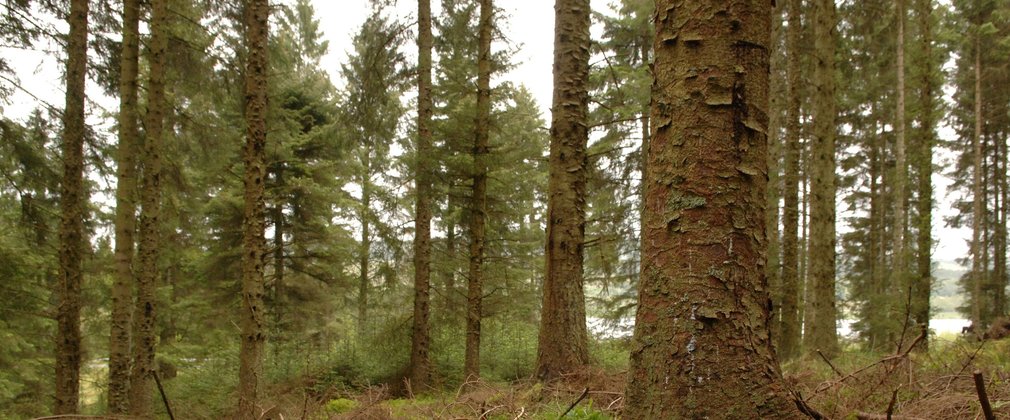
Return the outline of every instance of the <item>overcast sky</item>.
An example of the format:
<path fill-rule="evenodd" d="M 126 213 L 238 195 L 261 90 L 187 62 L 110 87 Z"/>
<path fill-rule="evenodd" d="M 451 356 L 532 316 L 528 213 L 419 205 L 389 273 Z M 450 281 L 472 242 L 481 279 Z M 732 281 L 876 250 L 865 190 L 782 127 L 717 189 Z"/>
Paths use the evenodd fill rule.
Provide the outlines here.
<path fill-rule="evenodd" d="M 519 48 L 514 58 L 521 63 L 504 78 L 527 87 L 538 101 L 545 120 L 550 121 L 549 111 L 552 94 L 552 61 L 554 18 L 553 2 L 546 0 L 498 0 L 498 4 L 509 16 L 503 32 L 507 34 L 511 43 Z M 30 51 L 0 47 L 0 52 L 11 61 L 24 89 L 15 92 L 8 103 L 0 103 L 0 111 L 5 117 L 21 120 L 42 101 L 57 107 L 63 107 L 63 83 L 60 79 L 61 71 L 51 53 L 60 51 L 60 46 L 51 43 Z M 330 53 L 320 62 L 330 73 L 332 79 L 337 86 L 342 86 L 338 71 L 351 48 L 351 38 L 370 13 L 368 0 L 312 0 L 324 36 L 329 42 Z M 965 239 L 970 238 L 970 231 L 966 229 L 955 230 L 944 227 L 943 217 L 952 214 L 950 203 L 954 197 L 948 197 L 946 190 L 949 180 L 937 173 L 933 179 L 936 199 L 939 203 L 934 211 L 933 234 L 936 243 L 935 260 L 947 261 L 964 256 L 968 250 Z M 94 84 L 89 82 L 89 124 L 111 128 L 112 121 L 100 117 L 104 110 L 114 111 L 118 105 L 117 99 L 103 96 Z M 396 10 L 402 17 L 416 18 L 416 1 L 399 0 Z M 610 0 L 591 0 L 594 10 L 605 10 Z M 432 0 L 433 15 L 437 16 L 440 10 L 440 0 Z M 947 153 L 938 150 L 935 159 L 948 159 Z M 411 44 L 407 50 L 413 58 L 416 54 L 416 48 Z M 840 212 L 838 219 L 840 224 L 848 214 Z M 941 128 L 940 135 L 949 135 L 950 130 Z M 57 27 L 65 32 L 66 25 L 58 22 Z M 500 43 L 492 48 L 504 48 Z M 6 81 L 0 81 L 5 86 L 11 85 Z"/>

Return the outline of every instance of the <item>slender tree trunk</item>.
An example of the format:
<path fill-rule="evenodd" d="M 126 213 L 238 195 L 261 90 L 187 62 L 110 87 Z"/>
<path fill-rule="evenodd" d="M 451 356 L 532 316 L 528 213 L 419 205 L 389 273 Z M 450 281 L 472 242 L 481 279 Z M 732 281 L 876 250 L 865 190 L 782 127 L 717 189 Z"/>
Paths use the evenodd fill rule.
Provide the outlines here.
<path fill-rule="evenodd" d="M 800 66 L 801 4 L 800 0 L 788 0 L 788 25 L 786 37 L 787 65 L 788 80 L 786 84 L 787 107 L 784 167 L 784 183 L 783 236 L 782 245 L 783 253 L 781 319 L 781 334 L 778 352 L 781 359 L 786 360 L 799 355 L 799 346 L 802 328 L 799 315 L 799 294 L 798 257 L 799 245 L 797 241 L 799 216 L 798 194 L 799 184 L 799 161 L 801 149 L 800 138 L 800 85 L 801 81 Z"/>
<path fill-rule="evenodd" d="M 274 229 L 273 234 L 273 269 L 274 273 L 273 296 L 273 303 L 274 325 L 277 332 L 273 339 L 279 342 L 282 335 L 283 312 L 285 308 L 285 302 L 283 302 L 285 294 L 284 287 L 286 272 L 284 252 L 285 254 L 284 227 L 284 206 L 282 197 L 278 197 L 273 207 L 272 212 L 273 225 Z M 283 185 L 283 168 L 276 173 L 278 185 Z M 274 348 L 279 350 L 275 344 Z"/>
<path fill-rule="evenodd" d="M 369 150 L 365 150 L 362 157 L 363 171 L 361 180 L 362 190 L 362 197 L 361 208 L 359 217 L 362 225 L 359 253 L 359 287 L 357 303 L 358 316 L 357 325 L 359 344 L 364 344 L 364 339 L 367 334 L 369 297 L 368 293 L 370 288 L 369 273 L 371 240 L 369 216 L 371 201 L 371 194 L 370 175 L 371 171 Z"/>
<path fill-rule="evenodd" d="M 1000 204 L 997 208 L 996 220 L 997 224 L 996 229 L 997 242 L 999 247 L 997 251 L 995 264 L 996 270 L 993 288 L 995 296 L 994 301 L 993 314 L 997 317 L 1006 315 L 1005 307 L 1007 280 L 1007 202 L 1008 195 L 1007 188 L 1007 148 L 1005 136 L 995 135 L 995 143 L 997 151 L 995 158 L 995 187 L 999 190 L 998 194 Z"/>
<path fill-rule="evenodd" d="M 919 112 L 921 112 L 918 166 L 918 199 L 917 203 L 918 223 L 916 274 L 914 278 L 912 305 L 913 319 L 919 328 L 928 328 L 932 279 L 931 271 L 933 190 L 932 185 L 932 153 L 935 126 L 933 97 L 935 90 L 933 75 L 934 69 L 932 46 L 933 39 L 932 24 L 932 0 L 917 0 L 921 46 L 923 55 L 921 88 Z M 928 333 L 919 348 L 924 352 L 928 347 Z"/>
<path fill-rule="evenodd" d="M 268 62 L 269 0 L 246 0 L 244 13 L 247 54 L 245 73 L 245 116 L 247 127 L 247 136 L 244 151 L 244 202 L 242 272 L 242 288 L 241 337 L 238 396 L 238 408 L 235 414 L 235 419 L 247 419 L 258 418 L 259 385 L 262 373 L 263 351 L 265 342 L 264 319 L 264 262 L 266 253 L 264 185 L 266 168 L 264 163 L 267 132 L 266 118 L 268 107 Z"/>
<path fill-rule="evenodd" d="M 897 0 L 895 5 L 897 25 L 897 61 L 896 65 L 897 81 L 897 104 L 894 125 L 896 134 L 895 147 L 896 160 L 894 188 L 895 220 L 894 225 L 893 246 L 894 262 L 890 271 L 890 279 L 892 301 L 890 306 L 894 309 L 890 311 L 897 319 L 905 319 L 910 316 L 909 308 L 905 308 L 907 294 L 909 290 L 906 283 L 906 242 L 905 237 L 907 216 L 906 206 L 908 191 L 906 187 L 908 175 L 908 167 L 906 154 L 905 87 L 905 66 L 904 56 L 906 9 L 905 0 Z"/>
<path fill-rule="evenodd" d="M 552 380 L 562 374 L 576 371 L 589 363 L 583 282 L 583 247 L 584 243 L 588 128 L 587 120 L 590 41 L 590 5 L 588 0 L 556 0 L 555 5 L 554 77 L 554 87 L 549 170 L 546 254 L 546 274 L 544 282 L 537 365 L 538 378 Z"/>
<path fill-rule="evenodd" d="M 767 146 L 766 141 L 770 19 L 770 2 L 659 0 L 657 6 L 652 118 L 654 135 L 650 149 L 643 226 L 643 257 L 637 317 L 624 416 L 629 419 L 690 418 L 799 418 L 795 405 L 788 399 L 770 340 L 770 299 L 764 270 L 766 241 L 764 225 Z"/>
<path fill-rule="evenodd" d="M 431 379 L 429 351 L 430 347 L 429 315 L 430 309 L 431 235 L 431 178 L 432 137 L 431 124 L 433 109 L 431 72 L 432 72 L 432 40 L 430 0 L 418 0 L 418 47 L 419 51 L 418 78 L 418 133 L 417 156 L 415 164 L 415 186 L 416 192 L 414 255 L 414 303 L 410 379 L 414 388 L 419 390 L 430 384 Z"/>
<path fill-rule="evenodd" d="M 981 135 L 983 117 L 982 113 L 981 68 L 981 51 L 980 36 L 977 36 L 975 42 L 975 74 L 974 111 L 975 121 L 973 141 L 974 170 L 973 185 L 972 227 L 973 231 L 971 247 L 972 261 L 972 290 L 971 295 L 972 303 L 971 322 L 977 327 L 982 328 L 982 298 L 983 269 L 981 256 L 982 252 L 981 234 L 983 227 L 983 194 L 982 177 L 983 167 Z"/>
<path fill-rule="evenodd" d="M 86 241 L 84 227 L 86 192 L 83 180 L 84 165 L 83 148 L 85 133 L 84 111 L 85 91 L 85 77 L 87 65 L 88 0 L 72 0 L 68 21 L 70 29 L 67 41 L 66 93 L 63 120 L 63 176 L 60 199 L 61 217 L 59 259 L 60 274 L 56 292 L 57 299 L 56 314 L 58 329 L 56 337 L 55 390 L 54 414 L 72 414 L 78 411 L 80 383 L 80 369 L 82 354 L 80 321 L 82 270 L 81 265 Z"/>
<path fill-rule="evenodd" d="M 882 301 L 886 295 L 886 280 L 885 276 L 886 258 L 886 249 L 884 242 L 886 226 L 883 199 L 886 189 L 883 175 L 884 171 L 883 157 L 884 139 L 874 121 L 873 130 L 873 135 L 870 146 L 870 173 L 871 181 L 870 214 L 870 284 L 871 292 L 869 298 L 868 337 L 871 349 L 877 349 L 886 342 L 885 332 L 881 324 L 886 315 Z M 870 115 L 875 114 L 875 104 L 870 103 Z"/>
<path fill-rule="evenodd" d="M 132 319 L 131 310 L 133 306 L 133 263 L 135 248 L 137 176 L 137 148 L 139 141 L 137 101 L 138 97 L 139 13 L 139 0 L 123 0 L 123 39 L 120 64 L 120 101 L 115 228 L 115 275 L 111 293 L 111 326 L 109 346 L 109 372 L 108 411 L 113 414 L 125 414 L 128 410 Z"/>
<path fill-rule="evenodd" d="M 464 375 L 468 380 L 480 377 L 480 349 L 483 288 L 483 264 L 485 249 L 485 228 L 487 213 L 486 183 L 487 179 L 487 154 L 489 150 L 491 54 L 491 36 L 493 21 L 493 7 L 492 0 L 480 0 L 477 97 L 476 133 L 473 150 L 474 165 L 471 203 L 469 269 L 467 301 L 466 340 L 464 369 Z"/>
<path fill-rule="evenodd" d="M 814 100 L 814 135 L 812 149 L 811 205 L 810 232 L 810 277 L 813 283 L 812 299 L 813 307 L 811 334 L 804 338 L 809 351 L 819 350 L 829 355 L 834 355 L 838 349 L 837 343 L 835 293 L 835 105 L 834 97 L 835 91 L 835 5 L 833 0 L 816 0 L 814 27 L 816 58 L 814 75 L 818 89 Z"/>
<path fill-rule="evenodd" d="M 156 330 L 156 289 L 159 276 L 161 202 L 161 160 L 165 107 L 165 75 L 167 40 L 167 0 L 152 0 L 152 7 L 149 58 L 150 65 L 148 86 L 147 113 L 144 120 L 145 130 L 139 233 L 137 291 L 133 330 L 134 339 L 130 394 L 130 414 L 147 418 L 152 415 L 154 361 L 157 343 Z"/>

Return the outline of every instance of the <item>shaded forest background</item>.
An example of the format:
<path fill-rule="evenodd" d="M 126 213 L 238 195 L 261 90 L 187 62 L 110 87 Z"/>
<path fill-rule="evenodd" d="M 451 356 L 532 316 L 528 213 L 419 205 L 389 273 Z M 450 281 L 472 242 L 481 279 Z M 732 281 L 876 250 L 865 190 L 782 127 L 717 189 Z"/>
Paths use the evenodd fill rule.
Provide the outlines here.
<path fill-rule="evenodd" d="M 466 381 L 468 367 L 490 383 L 536 378 L 544 280 L 550 134 L 548 117 L 522 83 L 503 81 L 521 47 L 506 41 L 522 24 L 499 10 L 489 20 L 493 51 L 482 57 L 480 3 L 466 0 L 443 0 L 432 18 L 431 141 L 420 154 L 416 65 L 417 15 L 402 16 L 390 1 L 372 1 L 335 82 L 320 63 L 330 46 L 322 39 L 326 18 L 316 14 L 309 0 L 270 3 L 265 144 L 262 151 L 265 258 L 262 260 L 264 341 L 261 381 L 268 395 L 297 396 L 340 412 L 338 396 L 385 384 L 400 395 L 455 388 Z M 780 0 L 773 11 L 769 138 L 767 275 L 775 310 L 772 327 L 779 358 L 786 363 L 824 348 L 825 353 L 875 354 L 903 349 L 932 318 L 967 318 L 981 329 L 1007 313 L 1008 133 L 1010 133 L 1010 2 L 1003 0 L 864 0 L 837 3 L 838 20 L 827 40 L 835 46 L 835 145 L 827 152 L 819 150 L 812 116 L 816 113 L 816 40 L 812 1 Z M 220 1 L 157 0 L 138 8 L 134 104 L 111 110 L 87 101 L 88 123 L 83 128 L 80 411 L 106 414 L 117 402 L 110 401 L 110 355 L 116 352 L 117 302 L 132 312 L 137 298 L 156 306 L 156 318 L 131 317 L 138 335 L 138 319 L 149 321 L 151 367 L 177 405 L 186 407 L 186 418 L 217 418 L 232 413 L 238 392 L 243 264 L 243 148 L 247 139 L 247 65 L 252 54 L 241 4 Z M 615 331 L 634 316 L 639 272 L 643 147 L 650 140 L 650 93 L 654 57 L 653 1 L 624 0 L 594 5 L 585 168 L 584 309 L 591 331 L 587 349 L 591 364 L 611 372 L 627 369 L 630 340 Z M 0 415 L 17 419 L 53 411 L 58 326 L 65 107 L 43 101 L 26 117 L 0 119 Z M 72 36 L 54 22 L 70 18 L 69 1 L 6 1 L 0 31 L 0 100 L 23 88 L 10 63 L 18 49 L 43 50 L 62 59 Z M 421 164 L 430 171 L 430 378 L 423 385 L 402 380 L 410 375 L 414 313 L 416 182 Z M 124 4 L 92 0 L 88 23 L 87 82 L 122 100 L 125 67 L 120 64 L 127 51 Z M 839 318 L 853 320 L 851 336 L 829 338 L 827 347 L 813 343 L 815 290 L 825 290 Z M 970 252 L 956 261 L 936 261 L 934 225 L 971 229 Z M 810 249 L 813 207 L 834 208 L 829 256 Z M 468 303 L 481 300 L 478 366 L 466 366 Z M 477 261 L 484 282 L 472 291 L 476 212 L 486 217 Z M 117 248 L 124 231 L 137 238 L 124 271 Z M 474 146 L 479 129 L 478 101 L 487 99 L 486 145 Z M 132 152 L 124 152 L 121 132 L 132 119 L 136 136 Z M 815 260 L 832 268 L 831 285 L 810 273 Z M 827 167 L 831 189 L 817 191 L 813 178 Z M 479 60 L 490 73 L 491 85 L 481 90 Z M 948 191 L 933 191 L 934 176 L 951 180 Z M 944 344 L 932 334 L 916 344 L 924 348 Z M 936 218 L 938 202 L 953 209 L 947 218 Z M 821 162 L 818 153 L 833 156 L 830 167 Z"/>

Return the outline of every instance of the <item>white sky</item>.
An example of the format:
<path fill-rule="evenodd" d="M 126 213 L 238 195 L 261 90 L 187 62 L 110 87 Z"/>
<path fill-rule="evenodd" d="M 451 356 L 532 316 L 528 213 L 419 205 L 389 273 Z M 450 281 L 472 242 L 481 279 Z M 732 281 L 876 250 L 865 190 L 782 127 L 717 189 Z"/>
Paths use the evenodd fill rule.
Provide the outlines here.
<path fill-rule="evenodd" d="M 511 43 L 519 47 L 514 59 L 521 63 L 503 78 L 527 86 L 537 100 L 545 120 L 549 120 L 549 113 L 552 94 L 552 64 L 554 17 L 553 2 L 546 0 L 498 0 L 498 5 L 510 16 L 503 32 L 509 35 Z M 0 46 L 0 53 L 11 61 L 26 92 L 17 90 L 8 103 L 0 103 L 0 111 L 5 117 L 21 120 L 38 105 L 38 99 L 58 107 L 63 107 L 63 83 L 60 77 L 62 70 L 49 52 L 62 50 L 58 44 L 37 46 L 40 51 L 28 51 Z M 312 0 L 325 39 L 329 41 L 330 52 L 321 62 L 337 86 L 341 86 L 338 69 L 351 49 L 351 38 L 371 11 L 367 0 Z M 936 173 L 933 178 L 935 197 L 938 204 L 934 211 L 933 235 L 936 242 L 935 261 L 949 261 L 965 255 L 968 250 L 964 241 L 970 237 L 970 229 L 951 229 L 944 227 L 943 217 L 954 213 L 949 204 L 956 196 L 948 196 L 946 188 L 950 180 Z M 103 109 L 116 110 L 118 100 L 102 95 L 97 86 L 89 82 L 89 124 L 110 127 L 110 122 L 100 118 Z M 403 17 L 416 17 L 416 3 L 408 0 L 400 0 L 396 12 Z M 599 11 L 605 10 L 610 0 L 592 0 L 593 9 Z M 440 9 L 440 0 L 432 0 L 433 15 L 438 16 Z M 939 134 L 947 139 L 953 136 L 950 128 L 942 127 Z M 949 159 L 949 152 L 937 151 L 934 159 Z M 66 25 L 61 22 L 56 25 L 62 31 L 66 31 Z M 502 43 L 492 48 L 503 48 Z"/>

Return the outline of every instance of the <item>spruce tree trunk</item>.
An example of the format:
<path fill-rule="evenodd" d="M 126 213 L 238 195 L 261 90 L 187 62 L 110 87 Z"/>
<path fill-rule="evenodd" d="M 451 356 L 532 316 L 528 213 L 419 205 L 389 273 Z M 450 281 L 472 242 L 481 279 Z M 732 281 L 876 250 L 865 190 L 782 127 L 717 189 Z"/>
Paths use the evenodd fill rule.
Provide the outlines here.
<path fill-rule="evenodd" d="M 800 172 L 799 163 L 801 149 L 800 138 L 800 85 L 801 81 L 800 66 L 801 0 L 788 0 L 788 25 L 786 39 L 788 81 L 786 88 L 787 101 L 785 150 L 784 163 L 783 209 L 782 270 L 781 335 L 778 348 L 779 357 L 784 361 L 799 355 L 799 345 L 802 328 L 799 317 L 799 245 L 798 241 L 799 215 L 799 205 L 798 201 Z"/>
<path fill-rule="evenodd" d="M 117 160 L 117 179 L 115 223 L 115 275 L 111 293 L 111 309 L 109 355 L 108 411 L 113 414 L 124 414 L 128 412 L 132 317 L 134 276 L 133 265 L 135 248 L 137 176 L 137 148 L 139 141 L 137 101 L 138 97 L 139 13 L 139 0 L 123 0 L 123 38 L 120 65 L 120 93 L 119 138 Z"/>
<path fill-rule="evenodd" d="M 268 108 L 267 85 L 268 58 L 267 53 L 269 27 L 268 23 L 269 9 L 268 0 L 246 0 L 244 14 L 244 40 L 247 50 L 245 74 L 244 101 L 247 136 L 243 153 L 244 165 L 244 200 L 241 309 L 240 322 L 241 338 L 238 395 L 238 406 L 235 416 L 236 420 L 258 418 L 258 389 L 262 373 L 263 351 L 265 341 L 264 320 L 265 316 L 264 299 L 264 262 L 266 253 L 264 185 L 265 177 L 265 146 L 267 134 L 266 116 Z"/>
<path fill-rule="evenodd" d="M 784 165 L 784 138 L 780 135 L 782 122 L 781 111 L 784 105 L 786 84 L 784 73 L 785 63 L 781 41 L 783 37 L 783 18 L 784 4 L 773 4 L 770 50 L 769 109 L 768 138 L 768 168 L 769 176 L 766 197 L 766 227 L 768 242 L 766 274 L 772 298 L 772 336 L 776 347 L 781 341 L 781 311 L 783 298 L 781 253 L 782 254 L 779 204 L 783 194 L 783 181 L 782 172 Z"/>
<path fill-rule="evenodd" d="M 624 418 L 632 419 L 699 418 L 799 418 L 795 405 L 788 399 L 770 339 L 770 298 L 764 271 L 766 242 L 764 226 L 767 145 L 766 141 L 770 19 L 770 2 L 698 0 L 661 0 L 657 1 L 655 57 L 652 111 L 653 135 L 649 158 L 643 227 L 643 256 L 637 315 Z"/>
<path fill-rule="evenodd" d="M 150 68 L 148 85 L 147 112 L 144 120 L 145 128 L 139 233 L 137 287 L 137 297 L 133 317 L 133 362 L 130 384 L 130 414 L 147 418 L 152 415 L 154 360 L 157 342 L 155 329 L 156 287 L 159 276 L 160 236 L 161 192 L 161 160 L 165 107 L 165 69 L 167 42 L 166 30 L 167 8 L 166 0 L 152 0 L 151 37 L 149 49 Z"/>
<path fill-rule="evenodd" d="M 537 374 L 540 379 L 551 380 L 562 374 L 575 371 L 589 364 L 588 342 L 583 285 L 583 249 L 585 225 L 588 126 L 587 121 L 590 42 L 590 2 L 586 0 L 556 0 L 555 5 L 554 86 L 549 167 L 546 254 L 546 273 L 543 289 L 542 309 L 538 343 Z"/>
<path fill-rule="evenodd" d="M 358 311 L 357 330 L 359 344 L 364 344 L 364 339 L 367 335 L 368 315 L 368 294 L 370 286 L 369 278 L 370 252 L 371 239 L 369 217 L 371 198 L 370 177 L 371 170 L 370 159 L 370 151 L 367 147 L 362 153 L 363 172 L 361 176 L 362 196 L 361 208 L 359 217 L 362 225 L 359 253 L 359 287 L 357 299 Z"/>
<path fill-rule="evenodd" d="M 415 164 L 415 188 L 416 192 L 414 254 L 414 302 L 410 380 L 416 392 L 431 383 L 429 318 L 430 312 L 431 230 L 431 182 L 432 136 L 431 125 L 433 109 L 432 90 L 432 37 L 430 0 L 418 0 L 418 89 L 417 156 Z"/>
<path fill-rule="evenodd" d="M 814 100 L 814 135 L 812 147 L 811 177 L 810 254 L 810 278 L 812 282 L 812 313 L 807 313 L 807 321 L 811 326 L 810 334 L 803 337 L 809 352 L 819 350 L 828 355 L 834 355 L 838 351 L 836 326 L 835 285 L 835 119 L 835 68 L 834 63 L 836 30 L 835 4 L 833 0 L 815 0 L 814 32 L 816 56 L 814 74 L 817 90 Z"/>
<path fill-rule="evenodd" d="M 893 263 L 890 269 L 889 312 L 893 320 L 904 320 L 911 315 L 905 307 L 909 291 L 906 280 L 906 238 L 905 240 L 907 213 L 905 205 L 908 199 L 907 180 L 908 176 L 906 151 L 905 90 L 905 65 L 904 57 L 906 0 L 897 0 L 895 5 L 897 25 L 897 61 L 896 65 L 897 81 L 897 103 L 894 124 L 896 135 L 895 144 L 895 175 L 893 196 L 895 207 L 893 245 L 892 243 Z M 889 331 L 896 336 L 906 333 L 902 331 Z M 901 326 L 900 322 L 895 326 Z"/>
<path fill-rule="evenodd" d="M 474 164 L 471 203 L 469 267 L 464 375 L 467 380 L 476 379 L 480 377 L 480 348 L 483 288 L 483 264 L 485 249 L 485 229 L 487 213 L 486 185 L 487 181 L 487 154 L 489 150 L 491 47 L 491 40 L 493 7 L 492 0 L 480 0 L 477 97 L 476 133 L 473 150 L 473 160 Z"/>
<path fill-rule="evenodd" d="M 54 413 L 58 415 L 78 413 L 80 386 L 80 368 L 82 356 L 80 318 L 81 303 L 82 261 L 86 242 L 84 227 L 86 192 L 83 180 L 84 165 L 83 148 L 85 133 L 84 109 L 85 93 L 85 79 L 87 64 L 88 0 L 72 0 L 68 21 L 70 29 L 67 40 L 66 85 L 65 107 L 63 117 L 63 179 L 61 185 L 60 206 L 61 212 L 59 262 L 60 272 L 59 281 L 55 292 L 57 303 L 55 310 L 58 328 L 56 337 L 55 386 Z"/>
<path fill-rule="evenodd" d="M 983 328 L 981 311 L 982 305 L 982 286 L 983 282 L 982 249 L 981 235 L 983 228 L 983 204 L 982 199 L 983 195 L 982 176 L 983 169 L 982 156 L 982 105 L 981 79 L 982 75 L 981 68 L 980 36 L 977 36 L 975 42 L 975 70 L 974 113 L 975 121 L 973 141 L 974 172 L 973 177 L 973 186 L 972 227 L 973 231 L 971 247 L 972 261 L 971 321 L 977 328 Z"/>
<path fill-rule="evenodd" d="M 922 76 L 919 112 L 921 112 L 921 133 L 919 141 L 917 166 L 918 178 L 918 199 L 917 203 L 918 223 L 916 274 L 914 278 L 912 305 L 912 314 L 914 322 L 921 328 L 928 328 L 932 279 L 931 273 L 932 231 L 932 219 L 933 193 L 931 177 L 933 172 L 932 163 L 932 151 L 934 139 L 934 113 L 933 95 L 936 90 L 933 78 L 934 68 L 932 53 L 933 34 L 932 29 L 932 0 L 917 0 L 922 53 L 924 57 L 921 72 Z M 919 348 L 924 351 L 928 348 L 928 333 Z"/>

